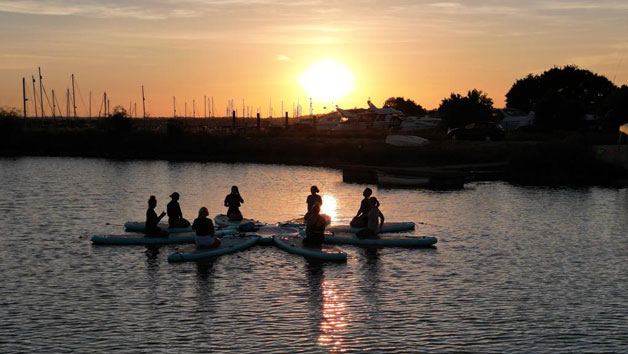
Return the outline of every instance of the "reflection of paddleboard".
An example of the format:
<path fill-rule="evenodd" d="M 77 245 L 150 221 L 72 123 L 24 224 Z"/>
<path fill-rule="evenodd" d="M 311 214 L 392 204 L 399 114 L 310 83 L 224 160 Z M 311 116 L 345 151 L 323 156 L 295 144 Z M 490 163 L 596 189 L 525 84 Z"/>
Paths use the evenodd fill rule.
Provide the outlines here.
<path fill-rule="evenodd" d="M 437 243 L 437 239 L 434 237 L 419 237 L 408 235 L 379 235 L 373 238 L 359 238 L 354 234 L 337 234 L 333 235 L 325 235 L 325 242 L 336 244 L 347 244 L 361 246 L 397 247 L 426 247 L 431 246 Z"/>
<path fill-rule="evenodd" d="M 415 230 L 415 226 L 414 222 L 393 222 L 391 223 L 384 223 L 379 233 L 390 233 Z M 335 232 L 356 233 L 363 228 L 354 228 L 348 225 L 336 225 L 326 228 L 330 231 Z"/>
<path fill-rule="evenodd" d="M 243 237 L 235 237 L 223 238 L 220 245 L 216 248 L 206 249 L 200 249 L 193 245 L 186 246 L 174 253 L 168 256 L 168 262 L 177 262 L 194 261 L 217 257 L 222 255 L 240 251 L 250 247 L 256 244 L 260 236 L 245 236 Z"/>
<path fill-rule="evenodd" d="M 126 231 L 132 232 L 136 232 L 145 233 L 146 231 L 145 226 L 145 222 L 131 221 L 124 224 Z M 158 225 L 162 230 L 166 230 L 170 233 L 178 233 L 193 232 L 192 227 L 182 228 L 169 228 L 168 223 L 159 223 Z"/>
<path fill-rule="evenodd" d="M 174 244 L 195 243 L 195 235 L 191 233 L 187 233 L 183 234 L 179 233 L 180 234 L 172 234 L 167 237 L 157 237 L 139 236 L 136 234 L 110 235 L 97 235 L 92 237 L 92 242 L 96 244 L 117 245 L 129 245 Z M 234 229 L 228 229 L 216 231 L 215 235 L 219 237 L 236 234 L 238 232 Z"/>
<path fill-rule="evenodd" d="M 240 221 L 230 221 L 227 215 L 223 214 L 219 214 L 215 216 L 214 221 L 216 225 L 221 226 L 239 226 L 243 224 L 249 223 L 260 224 L 260 222 L 252 219 L 246 219 L 246 218 Z"/>
<path fill-rule="evenodd" d="M 336 247 L 325 245 L 323 245 L 319 248 L 304 246 L 302 242 L 303 238 L 304 237 L 283 235 L 281 236 L 274 236 L 273 239 L 276 246 L 288 252 L 309 258 L 330 261 L 347 261 L 347 254 L 340 249 Z"/>

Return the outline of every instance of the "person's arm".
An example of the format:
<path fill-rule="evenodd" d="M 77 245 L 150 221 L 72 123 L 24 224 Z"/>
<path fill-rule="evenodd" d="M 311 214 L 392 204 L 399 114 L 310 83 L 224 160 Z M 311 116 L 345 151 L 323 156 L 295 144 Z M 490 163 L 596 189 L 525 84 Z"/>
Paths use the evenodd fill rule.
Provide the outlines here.
<path fill-rule="evenodd" d="M 240 197 L 242 196 L 238 194 L 238 195 L 240 202 L 240 203 L 244 203 L 244 201 L 242 197 Z"/>
<path fill-rule="evenodd" d="M 192 229 L 195 230 L 196 230 L 197 226 L 197 220 L 194 220 L 191 226 Z"/>
<path fill-rule="evenodd" d="M 183 216 L 182 211 L 179 204 L 177 204 L 178 214 L 179 218 L 182 219 L 183 219 Z"/>
<path fill-rule="evenodd" d="M 215 235 L 215 231 L 213 223 L 211 219 L 210 218 L 208 223 L 209 227 L 209 233 L 212 237 L 213 236 Z"/>
<path fill-rule="evenodd" d="M 157 222 L 158 224 L 160 220 L 161 222 L 161 220 L 166 214 L 163 210 L 162 212 L 157 218 Z"/>
<path fill-rule="evenodd" d="M 381 219 L 380 225 L 379 226 L 379 230 L 381 230 L 383 226 L 385 218 L 382 212 L 378 210 L 379 216 Z"/>
<path fill-rule="evenodd" d="M 224 202 L 224 206 L 226 207 L 229 207 L 229 195 L 225 198 Z"/>

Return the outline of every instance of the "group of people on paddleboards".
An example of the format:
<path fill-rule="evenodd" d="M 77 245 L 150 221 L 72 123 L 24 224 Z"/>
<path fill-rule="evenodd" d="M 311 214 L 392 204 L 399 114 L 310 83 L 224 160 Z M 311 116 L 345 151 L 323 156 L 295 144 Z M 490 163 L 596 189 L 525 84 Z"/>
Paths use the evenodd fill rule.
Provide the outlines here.
<path fill-rule="evenodd" d="M 197 218 L 191 223 L 184 218 L 178 201 L 180 197 L 179 193 L 175 192 L 170 195 L 171 200 L 167 205 L 167 212 L 163 212 L 158 216 L 155 211 L 157 201 L 155 196 L 149 196 L 145 226 L 147 234 L 154 237 L 168 237 L 168 232 L 161 229 L 158 225 L 162 218 L 167 215 L 169 228 L 185 228 L 190 227 L 196 232 L 196 245 L 200 248 L 214 248 L 220 245 L 221 239 L 216 237 L 213 223 L 209 216 L 209 210 L 205 207 L 200 207 Z M 306 236 L 302 242 L 306 245 L 317 246 L 323 244 L 325 228 L 331 223 L 331 218 L 327 215 L 320 213 L 323 202 L 317 186 L 312 186 L 310 190 L 311 194 L 306 198 L 307 212 L 304 217 L 304 221 L 306 228 Z M 363 238 L 372 237 L 378 234 L 384 222 L 384 216 L 379 209 L 380 202 L 373 196 L 371 188 L 366 188 L 363 192 L 364 198 L 356 215 L 349 224 L 354 228 L 361 228 L 355 236 Z M 227 213 L 227 219 L 231 222 L 238 222 L 243 220 L 243 216 L 240 210 L 240 206 L 244 201 L 237 186 L 231 186 L 231 193 L 225 197 L 224 206 L 228 208 Z"/>
<path fill-rule="evenodd" d="M 351 227 L 360 229 L 356 234 L 357 237 L 364 238 L 373 237 L 377 235 L 383 225 L 385 218 L 383 214 L 379 209 L 380 203 L 376 198 L 371 196 L 373 191 L 367 187 L 363 192 L 364 198 L 356 215 L 352 220 L 350 224 Z M 332 218 L 319 212 L 323 203 L 317 185 L 310 188 L 311 193 L 306 200 L 308 211 L 303 219 L 306 226 L 306 236 L 303 241 L 304 244 L 315 245 L 323 244 L 325 227 L 330 224 Z"/>
<path fill-rule="evenodd" d="M 162 212 L 158 217 L 154 209 L 157 207 L 157 201 L 155 196 L 150 196 L 147 209 L 145 226 L 146 232 L 149 236 L 158 237 L 168 237 L 169 233 L 165 230 L 162 230 L 158 225 L 162 218 L 167 215 L 169 228 L 186 228 L 190 227 L 196 232 L 196 245 L 200 248 L 211 248 L 218 247 L 221 242 L 220 238 L 216 237 L 213 222 L 209 217 L 209 210 L 205 207 L 200 207 L 197 218 L 191 223 L 184 218 L 178 201 L 180 197 L 179 193 L 175 192 L 170 195 L 171 200 L 167 205 L 167 212 Z M 228 209 L 227 216 L 229 221 L 241 221 L 243 217 L 239 209 L 241 205 L 244 201 L 240 194 L 237 186 L 232 186 L 231 193 L 226 196 L 224 204 Z"/>

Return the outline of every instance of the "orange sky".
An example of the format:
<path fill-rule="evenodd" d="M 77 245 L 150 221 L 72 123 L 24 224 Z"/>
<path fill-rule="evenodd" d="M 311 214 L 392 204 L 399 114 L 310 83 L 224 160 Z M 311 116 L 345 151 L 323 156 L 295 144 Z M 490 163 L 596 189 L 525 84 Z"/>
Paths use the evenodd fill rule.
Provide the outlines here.
<path fill-rule="evenodd" d="M 354 76 L 354 92 L 334 101 L 342 107 L 364 107 L 369 96 L 379 106 L 388 96 L 405 96 L 428 108 L 437 108 L 442 98 L 453 92 L 463 93 L 472 88 L 481 89 L 494 99 L 496 106 L 504 106 L 504 95 L 515 80 L 529 73 L 539 73 L 556 65 L 574 64 L 604 75 L 618 84 L 628 83 L 628 3 L 622 0 L 578 1 L 478 1 L 452 2 L 396 0 L 384 2 L 363 0 L 331 1 L 302 0 L 288 1 L 254 0 L 139 0 L 131 3 L 121 0 L 40 0 L 0 1 L 0 46 L 0 106 L 21 107 L 21 78 L 36 75 L 37 66 L 42 66 L 46 91 L 56 90 L 61 106 L 73 72 L 76 76 L 82 98 L 77 94 L 78 115 L 86 115 L 89 91 L 93 93 L 93 113 L 97 113 L 103 90 L 108 92 L 112 106 L 136 101 L 141 108 L 141 84 L 146 88 L 148 113 L 152 116 L 172 116 L 172 96 L 177 95 L 178 111 L 182 115 L 187 100 L 190 113 L 193 98 L 202 114 L 203 95 L 213 96 L 217 113 L 223 114 L 230 98 L 241 111 L 242 101 L 268 115 L 270 99 L 276 116 L 283 99 L 286 112 L 299 100 L 307 114 L 308 97 L 298 79 L 310 65 L 324 59 L 332 59 L 346 66 Z M 314 113 L 320 113 L 332 103 L 314 100 Z"/>

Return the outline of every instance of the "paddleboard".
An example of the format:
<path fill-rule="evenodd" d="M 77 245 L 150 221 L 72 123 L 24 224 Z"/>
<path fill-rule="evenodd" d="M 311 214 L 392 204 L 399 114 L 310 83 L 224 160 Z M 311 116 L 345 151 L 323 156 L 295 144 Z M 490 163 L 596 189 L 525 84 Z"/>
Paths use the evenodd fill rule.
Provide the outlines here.
<path fill-rule="evenodd" d="M 280 235 L 291 235 L 295 236 L 299 234 L 299 228 L 282 227 L 278 226 L 265 225 L 260 227 L 255 232 L 261 236 L 258 242 L 259 245 L 270 246 L 274 245 L 273 236 Z"/>
<path fill-rule="evenodd" d="M 329 261 L 347 261 L 347 254 L 338 248 L 327 245 L 323 245 L 319 248 L 304 246 L 302 242 L 303 237 L 290 235 L 282 235 L 278 236 L 273 236 L 274 245 L 288 252 L 308 258 Z"/>
<path fill-rule="evenodd" d="M 394 222 L 390 223 L 384 223 L 379 233 L 393 233 L 397 232 L 410 231 L 415 229 L 415 222 Z M 335 232 L 352 233 L 356 233 L 363 228 L 354 228 L 348 225 L 335 225 L 327 228 L 327 230 Z"/>
<path fill-rule="evenodd" d="M 354 235 L 356 234 L 344 234 L 329 235 L 325 235 L 325 242 L 335 244 L 345 244 L 361 246 L 393 247 L 428 247 L 437 243 L 436 237 L 420 237 L 409 235 L 379 235 L 373 238 L 359 238 Z"/>
<path fill-rule="evenodd" d="M 214 223 L 219 226 L 239 226 L 243 224 L 249 223 L 253 223 L 257 225 L 261 225 L 262 224 L 258 221 L 251 219 L 246 219 L 246 218 L 240 221 L 231 221 L 229 220 L 227 215 L 223 214 L 217 214 L 214 219 Z"/>
<path fill-rule="evenodd" d="M 96 235 L 91 238 L 91 241 L 96 244 L 117 245 L 140 245 L 163 244 L 176 244 L 195 243 L 195 235 L 192 233 L 186 233 L 184 234 L 180 233 L 178 234 L 172 234 L 167 237 L 155 237 L 139 236 L 135 234 L 109 235 Z M 220 230 L 215 232 L 216 236 L 221 237 L 238 234 L 236 229 L 227 229 L 225 230 Z"/>
<path fill-rule="evenodd" d="M 124 224 L 126 231 L 133 232 L 145 233 L 146 231 L 145 226 L 145 222 L 131 221 Z M 182 228 L 169 228 L 169 225 L 166 223 L 159 223 L 158 225 L 162 230 L 166 230 L 170 233 L 180 233 L 193 232 L 192 227 Z"/>
<path fill-rule="evenodd" d="M 258 242 L 259 236 L 246 236 L 242 237 L 230 237 L 222 238 L 220 246 L 216 248 L 208 249 L 200 249 L 193 245 L 186 246 L 174 253 L 168 256 L 168 262 L 178 262 L 195 261 L 213 258 L 223 255 L 237 252 L 253 246 Z"/>

